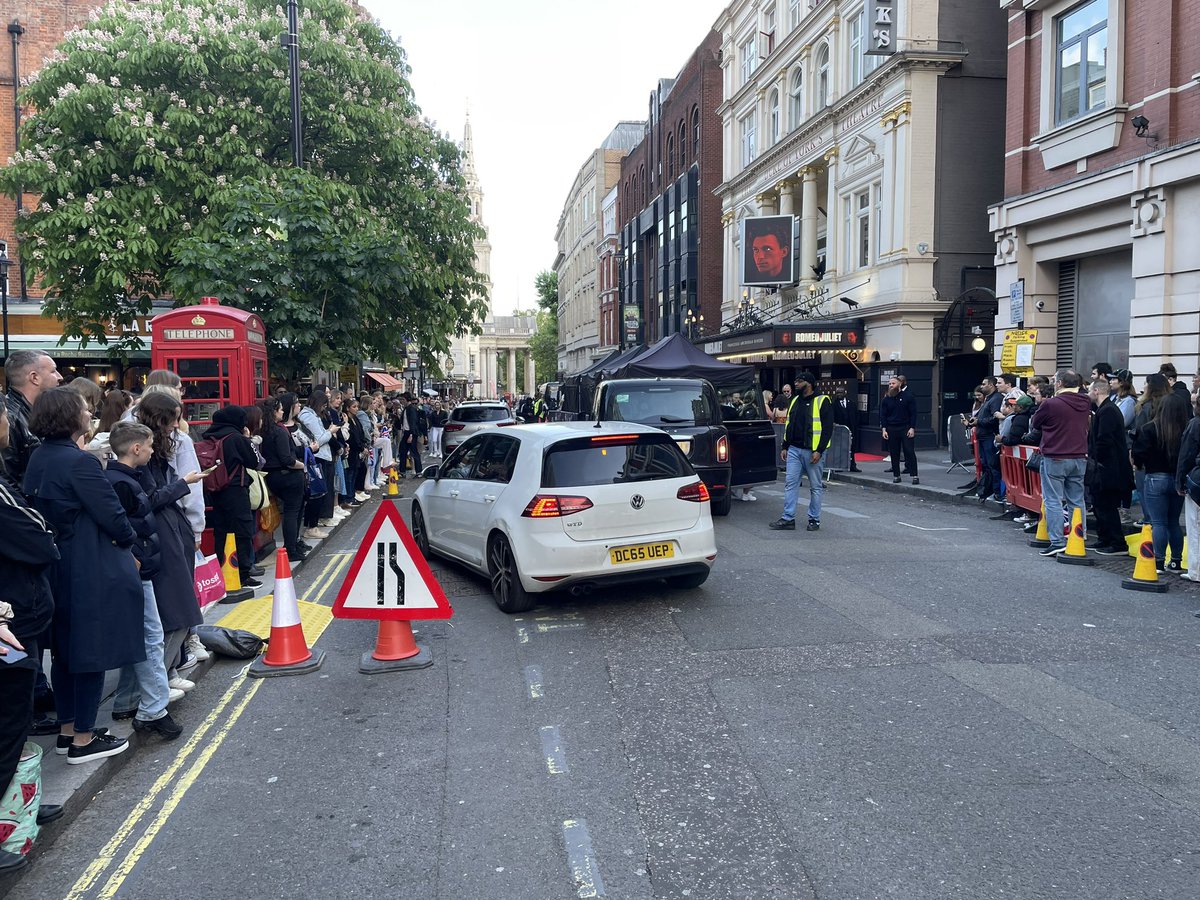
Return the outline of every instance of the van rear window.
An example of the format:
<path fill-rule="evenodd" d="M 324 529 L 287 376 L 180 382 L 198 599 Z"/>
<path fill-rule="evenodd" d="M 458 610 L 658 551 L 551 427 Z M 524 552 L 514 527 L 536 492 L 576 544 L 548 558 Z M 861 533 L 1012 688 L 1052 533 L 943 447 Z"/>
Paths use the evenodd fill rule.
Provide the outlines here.
<path fill-rule="evenodd" d="M 721 419 L 711 396 L 698 385 L 648 384 L 613 391 L 609 416 L 613 420 L 635 422 L 659 427 L 673 424 L 705 426 L 719 423 Z"/>
<path fill-rule="evenodd" d="M 561 488 L 678 478 L 695 475 L 691 465 L 672 439 L 664 434 L 634 435 L 624 440 L 606 440 L 604 436 L 573 439 L 556 443 L 546 451 L 543 464 L 542 486 L 546 488 Z"/>

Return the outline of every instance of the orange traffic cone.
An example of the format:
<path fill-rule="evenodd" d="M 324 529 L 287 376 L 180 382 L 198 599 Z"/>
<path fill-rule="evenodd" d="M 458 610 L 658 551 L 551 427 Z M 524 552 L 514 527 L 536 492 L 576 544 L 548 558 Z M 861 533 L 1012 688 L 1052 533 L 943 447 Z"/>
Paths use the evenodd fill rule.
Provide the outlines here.
<path fill-rule="evenodd" d="M 1035 538 L 1029 541 L 1029 546 L 1040 549 L 1044 549 L 1050 547 L 1051 543 L 1048 536 L 1045 507 L 1043 502 L 1041 509 L 1041 516 L 1037 528 Z"/>
<path fill-rule="evenodd" d="M 416 644 L 409 621 L 381 620 L 379 624 L 377 642 L 373 652 L 364 654 L 361 658 L 359 672 L 370 674 L 426 668 L 433 664 L 432 651 Z"/>
<path fill-rule="evenodd" d="M 248 587 L 243 588 L 240 579 L 239 567 L 232 562 L 237 553 L 235 535 L 229 532 L 226 537 L 224 552 L 224 561 L 222 565 L 222 571 L 226 592 L 225 597 L 220 600 L 219 604 L 232 604 L 249 599 L 254 596 L 254 590 Z"/>
<path fill-rule="evenodd" d="M 1095 564 L 1095 559 L 1086 556 L 1085 534 L 1082 518 L 1082 511 L 1077 507 L 1073 509 L 1071 528 L 1067 540 L 1066 550 L 1058 555 L 1057 559 L 1065 564 L 1091 566 Z"/>
<path fill-rule="evenodd" d="M 1159 580 L 1152 540 L 1151 525 L 1145 525 L 1140 535 L 1141 540 L 1132 577 L 1123 579 L 1121 586 L 1126 589 L 1146 592 L 1163 593 L 1168 591 L 1168 584 Z"/>
<path fill-rule="evenodd" d="M 319 651 L 315 654 L 308 648 L 303 630 L 289 561 L 285 550 L 281 549 L 277 553 L 277 558 L 270 638 L 266 654 L 260 657 L 249 667 L 248 675 L 252 677 L 266 677 L 307 673 L 320 668 L 324 659 L 324 651 Z"/>

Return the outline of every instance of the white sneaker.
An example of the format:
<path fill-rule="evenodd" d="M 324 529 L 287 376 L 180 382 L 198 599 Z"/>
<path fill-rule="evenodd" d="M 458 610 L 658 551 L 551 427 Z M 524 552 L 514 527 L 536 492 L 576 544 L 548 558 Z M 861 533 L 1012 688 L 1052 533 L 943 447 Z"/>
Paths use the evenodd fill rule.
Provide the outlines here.
<path fill-rule="evenodd" d="M 175 688 L 169 688 L 169 703 L 175 702 L 181 699 L 185 696 L 185 692 L 183 690 Z"/>
<path fill-rule="evenodd" d="M 319 520 L 319 526 L 322 528 L 327 529 L 335 527 L 340 522 L 340 518 L 324 518 Z"/>
<path fill-rule="evenodd" d="M 751 492 L 747 492 L 747 493 L 743 495 L 742 500 L 750 502 L 756 502 L 758 499 L 756 495 Z"/>
<path fill-rule="evenodd" d="M 211 654 L 204 646 L 198 635 L 192 634 L 187 639 L 185 643 L 186 650 L 199 661 L 205 661 L 209 659 Z"/>
<path fill-rule="evenodd" d="M 333 512 L 333 519 L 338 520 L 344 519 L 350 516 L 349 512 L 336 506 Z"/>
<path fill-rule="evenodd" d="M 378 483 L 375 483 L 367 485 L 367 491 L 375 491 L 381 489 L 382 485 Z"/>
<path fill-rule="evenodd" d="M 195 683 L 182 677 L 177 676 L 169 680 L 169 687 L 174 689 L 183 691 L 185 693 L 189 692 L 196 687 Z"/>
<path fill-rule="evenodd" d="M 307 539 L 318 540 L 322 540 L 327 539 L 330 535 L 328 531 L 318 527 L 306 528 L 302 536 Z"/>
<path fill-rule="evenodd" d="M 365 502 L 371 498 L 368 493 L 362 492 L 358 492 L 354 495 L 356 500 L 360 503 Z"/>

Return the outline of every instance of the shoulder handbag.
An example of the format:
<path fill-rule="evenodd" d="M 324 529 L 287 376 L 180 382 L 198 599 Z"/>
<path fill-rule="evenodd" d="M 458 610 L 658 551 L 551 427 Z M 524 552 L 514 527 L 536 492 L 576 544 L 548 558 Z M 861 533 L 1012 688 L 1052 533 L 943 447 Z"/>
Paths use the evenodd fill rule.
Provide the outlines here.
<path fill-rule="evenodd" d="M 259 470 L 248 469 L 247 474 L 249 478 L 249 500 L 252 511 L 259 511 L 265 508 L 269 502 L 270 497 L 266 482 L 265 473 Z"/>
<path fill-rule="evenodd" d="M 304 460 L 307 484 L 306 493 L 307 498 L 313 499 L 325 496 L 328 490 L 321 465 L 309 447 L 304 447 Z"/>
<path fill-rule="evenodd" d="M 1034 450 L 1026 460 L 1025 465 L 1028 471 L 1040 472 L 1043 458 L 1040 450 Z"/>

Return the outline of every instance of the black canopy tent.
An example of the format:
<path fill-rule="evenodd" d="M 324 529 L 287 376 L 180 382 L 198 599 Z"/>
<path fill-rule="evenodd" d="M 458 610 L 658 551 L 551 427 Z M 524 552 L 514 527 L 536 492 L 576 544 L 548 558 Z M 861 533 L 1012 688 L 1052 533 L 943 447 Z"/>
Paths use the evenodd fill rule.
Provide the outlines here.
<path fill-rule="evenodd" d="M 677 333 L 662 339 L 633 357 L 615 361 L 604 369 L 606 378 L 658 377 L 686 377 L 707 379 L 720 392 L 750 389 L 755 383 L 754 366 L 727 363 L 713 358 Z"/>

